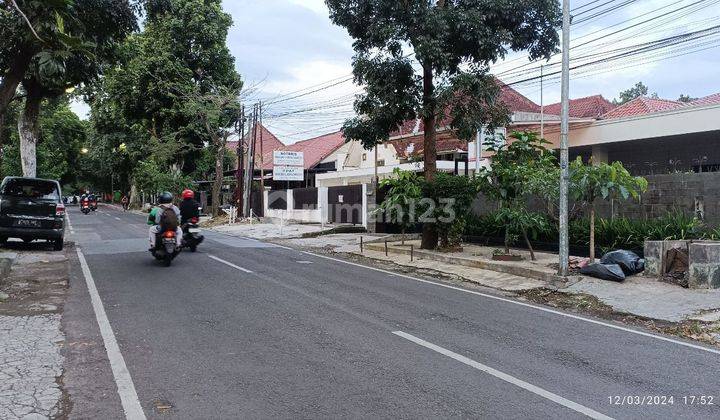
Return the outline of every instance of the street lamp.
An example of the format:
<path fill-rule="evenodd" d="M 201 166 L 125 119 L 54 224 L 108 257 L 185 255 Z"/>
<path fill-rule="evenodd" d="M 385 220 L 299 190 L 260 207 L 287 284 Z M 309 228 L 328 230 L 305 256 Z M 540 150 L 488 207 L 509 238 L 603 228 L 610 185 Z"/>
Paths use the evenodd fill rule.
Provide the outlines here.
<path fill-rule="evenodd" d="M 80 151 L 82 155 L 83 154 L 87 154 L 89 152 L 88 148 L 83 147 Z"/>

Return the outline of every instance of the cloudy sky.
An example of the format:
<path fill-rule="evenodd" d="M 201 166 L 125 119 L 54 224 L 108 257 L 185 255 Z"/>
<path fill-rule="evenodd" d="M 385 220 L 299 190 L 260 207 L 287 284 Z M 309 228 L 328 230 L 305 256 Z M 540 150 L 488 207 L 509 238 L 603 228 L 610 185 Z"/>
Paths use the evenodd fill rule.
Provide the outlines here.
<path fill-rule="evenodd" d="M 265 124 L 284 141 L 291 142 L 334 131 L 351 112 L 352 95 L 358 88 L 343 80 L 351 74 L 352 41 L 344 30 L 331 23 L 323 0 L 223 0 L 224 9 L 233 16 L 234 24 L 229 35 L 228 44 L 236 59 L 237 68 L 252 89 L 246 101 L 263 100 L 267 104 Z M 577 70 L 571 80 L 571 98 L 599 94 L 611 99 L 640 80 L 661 97 L 675 99 L 682 93 L 699 97 L 720 91 L 720 79 L 717 75 L 720 64 L 720 34 L 707 38 Z M 594 6 L 603 5 L 607 0 L 583 7 L 593 0 L 570 0 L 575 18 L 571 38 L 577 47 L 572 49 L 573 65 L 590 61 L 575 58 L 584 56 L 605 57 L 622 48 L 714 26 L 720 18 L 720 0 L 637 0 L 626 6 L 592 19 L 594 12 L 602 11 L 613 4 L 592 10 Z M 539 75 L 539 63 L 528 63 L 523 54 L 514 54 L 492 68 L 502 80 L 511 84 Z M 558 77 L 545 79 L 543 91 L 546 104 L 560 100 Z M 537 81 L 512 85 L 535 102 L 540 102 L 540 87 Z M 559 67 L 551 65 L 558 60 L 553 58 L 546 69 L 546 75 Z M 626 3 L 618 0 L 614 4 Z"/>

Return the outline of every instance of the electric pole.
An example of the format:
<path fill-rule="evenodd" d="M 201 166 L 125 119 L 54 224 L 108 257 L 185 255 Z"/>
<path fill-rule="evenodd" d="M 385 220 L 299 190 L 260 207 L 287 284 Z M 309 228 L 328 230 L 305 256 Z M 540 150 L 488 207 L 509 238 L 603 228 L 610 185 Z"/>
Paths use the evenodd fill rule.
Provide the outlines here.
<path fill-rule="evenodd" d="M 570 32 L 570 15 L 569 0 L 563 0 L 562 51 L 561 107 L 560 164 L 560 192 L 559 215 L 559 276 L 568 276 L 569 261 L 568 216 L 569 168 L 568 138 L 569 128 L 569 64 L 570 58 L 569 54 L 570 42 L 569 38 Z"/>
<path fill-rule="evenodd" d="M 544 94 L 543 89 L 544 65 L 541 65 L 540 68 L 540 135 L 541 139 L 544 139 Z"/>
<path fill-rule="evenodd" d="M 244 149 L 245 121 L 245 107 L 241 106 L 239 113 L 239 118 L 237 123 L 238 143 L 236 152 L 237 158 L 237 167 L 235 176 L 236 180 L 236 185 L 234 195 L 234 202 L 236 207 L 240 212 L 242 209 L 243 185 L 244 180 L 243 176 L 244 166 Z"/>

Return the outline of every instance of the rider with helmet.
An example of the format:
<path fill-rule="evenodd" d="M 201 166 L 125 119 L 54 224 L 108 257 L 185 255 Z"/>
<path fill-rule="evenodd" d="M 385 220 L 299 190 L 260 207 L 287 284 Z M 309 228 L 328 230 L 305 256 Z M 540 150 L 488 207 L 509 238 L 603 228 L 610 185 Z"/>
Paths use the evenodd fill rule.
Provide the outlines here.
<path fill-rule="evenodd" d="M 183 200 L 180 204 L 179 207 L 181 218 L 181 225 L 184 225 L 194 218 L 199 218 L 200 214 L 199 209 L 200 205 L 194 198 L 194 193 L 191 189 L 187 189 L 182 192 L 182 196 Z"/>
<path fill-rule="evenodd" d="M 176 233 L 176 238 L 178 245 L 182 244 L 182 231 L 179 224 L 180 210 L 173 203 L 173 195 L 169 192 L 163 192 L 159 197 L 158 202 L 158 206 L 152 209 L 147 223 L 152 225 L 149 231 L 149 235 L 151 250 L 155 248 L 156 238 L 158 234 L 170 229 L 174 229 Z"/>

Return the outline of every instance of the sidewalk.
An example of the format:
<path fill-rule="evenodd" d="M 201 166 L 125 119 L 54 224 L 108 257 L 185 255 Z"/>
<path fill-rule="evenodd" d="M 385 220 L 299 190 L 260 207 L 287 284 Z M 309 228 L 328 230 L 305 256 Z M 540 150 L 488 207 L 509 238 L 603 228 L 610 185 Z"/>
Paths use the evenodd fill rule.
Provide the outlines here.
<path fill-rule="evenodd" d="M 9 245 L 16 247 L 13 251 L 14 262 L 11 270 L 0 278 L 0 419 L 40 419 L 62 417 L 68 408 L 64 404 L 62 381 L 64 358 L 62 354 L 65 338 L 61 328 L 61 315 L 68 283 L 67 256 L 63 253 L 33 249 L 36 244 L 26 245 L 16 242 Z"/>
<path fill-rule="evenodd" d="M 526 257 L 525 261 L 519 263 L 491 261 L 493 248 L 465 244 L 462 252 L 449 253 L 421 250 L 419 241 L 408 240 L 403 247 L 396 237 L 390 236 L 363 234 L 331 234 L 308 238 L 301 238 L 302 234 L 321 230 L 318 225 L 286 225 L 281 233 L 278 225 L 267 224 L 253 225 L 234 225 L 215 229 L 228 234 L 257 238 L 287 246 L 325 253 L 341 253 L 399 266 L 436 278 L 455 278 L 502 291 L 522 294 L 531 291 L 549 290 L 582 297 L 588 295 L 598 299 L 600 304 L 610 306 L 613 311 L 672 323 L 697 321 L 708 322 L 720 322 L 720 290 L 707 290 L 687 289 L 640 275 L 630 277 L 621 284 L 582 276 L 571 276 L 566 283 L 556 276 L 557 254 L 536 252 L 537 261 L 530 261 L 527 251 L 513 251 Z M 386 257 L 384 238 L 388 238 L 388 254 Z M 360 250 L 360 240 L 363 236 L 363 251 Z M 413 245 L 411 262 L 409 245 Z"/>

